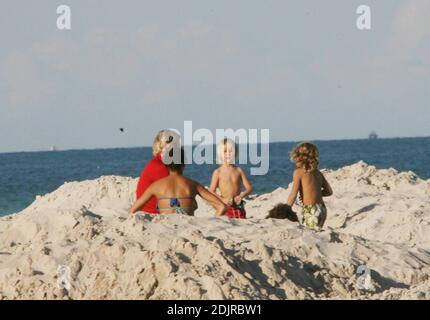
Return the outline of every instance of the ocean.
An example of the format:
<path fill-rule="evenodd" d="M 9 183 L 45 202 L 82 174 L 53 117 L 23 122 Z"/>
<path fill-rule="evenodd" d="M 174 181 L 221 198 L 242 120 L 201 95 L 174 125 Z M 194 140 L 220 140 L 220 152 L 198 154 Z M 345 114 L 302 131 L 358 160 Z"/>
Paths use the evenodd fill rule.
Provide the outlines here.
<path fill-rule="evenodd" d="M 151 148 L 147 147 L 133 148 L 39 152 L 4 153 L 0 155 L 0 216 L 21 211 L 33 202 L 36 196 L 52 192 L 66 182 L 94 179 L 104 175 L 114 175 L 138 177 L 145 164 L 152 157 Z M 336 169 L 362 160 L 379 168 L 394 168 L 400 171 L 412 171 L 425 180 L 430 178 L 430 137 L 423 138 L 403 138 L 364 140 L 313 141 L 320 149 L 321 168 Z M 263 176 L 250 176 L 254 189 L 254 193 L 260 194 L 272 191 L 278 187 L 287 187 L 291 180 L 294 165 L 289 161 L 289 151 L 298 143 L 288 142 L 270 143 L 270 165 L 268 173 Z M 185 175 L 200 182 L 205 185 L 209 185 L 212 172 L 217 165 L 197 165 L 193 164 L 186 167 Z M 252 165 L 244 166 L 248 171 Z"/>

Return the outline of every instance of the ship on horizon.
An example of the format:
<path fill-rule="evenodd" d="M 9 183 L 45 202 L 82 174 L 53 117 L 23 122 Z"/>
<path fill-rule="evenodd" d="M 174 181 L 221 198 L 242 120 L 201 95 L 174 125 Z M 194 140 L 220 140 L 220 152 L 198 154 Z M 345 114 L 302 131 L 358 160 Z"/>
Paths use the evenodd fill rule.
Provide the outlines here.
<path fill-rule="evenodd" d="M 369 134 L 368 139 L 370 140 L 374 140 L 378 139 L 378 134 L 374 131 L 373 131 Z"/>

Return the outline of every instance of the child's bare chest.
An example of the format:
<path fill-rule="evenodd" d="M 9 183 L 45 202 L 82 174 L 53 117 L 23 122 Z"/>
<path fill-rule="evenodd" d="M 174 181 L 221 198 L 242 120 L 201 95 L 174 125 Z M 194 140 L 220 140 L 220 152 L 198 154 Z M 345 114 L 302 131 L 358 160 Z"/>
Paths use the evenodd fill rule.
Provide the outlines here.
<path fill-rule="evenodd" d="M 240 174 L 237 170 L 231 169 L 220 170 L 219 178 L 221 182 L 232 182 L 234 183 L 240 181 Z"/>

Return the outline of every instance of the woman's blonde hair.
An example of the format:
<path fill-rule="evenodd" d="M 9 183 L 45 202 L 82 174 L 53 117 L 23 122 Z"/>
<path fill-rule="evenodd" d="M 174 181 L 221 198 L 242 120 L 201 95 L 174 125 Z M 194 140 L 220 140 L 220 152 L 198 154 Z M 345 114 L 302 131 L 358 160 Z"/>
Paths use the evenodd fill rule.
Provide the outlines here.
<path fill-rule="evenodd" d="M 306 171 L 313 171 L 318 169 L 319 163 L 319 152 L 317 146 L 311 143 L 302 143 L 296 147 L 291 151 L 290 156 L 291 160 L 296 163 L 300 163 Z"/>
<path fill-rule="evenodd" d="M 169 144 L 173 142 L 178 136 L 176 132 L 169 130 L 166 129 L 164 130 L 159 131 L 155 137 L 152 147 L 153 151 L 153 155 L 156 156 L 162 153 L 163 149 Z"/>
<path fill-rule="evenodd" d="M 227 149 L 228 150 L 232 150 L 234 153 L 235 160 L 237 157 L 237 145 L 233 140 L 228 138 L 224 138 L 218 143 L 217 148 L 217 156 L 219 163 L 224 163 L 224 152 L 226 147 Z"/>

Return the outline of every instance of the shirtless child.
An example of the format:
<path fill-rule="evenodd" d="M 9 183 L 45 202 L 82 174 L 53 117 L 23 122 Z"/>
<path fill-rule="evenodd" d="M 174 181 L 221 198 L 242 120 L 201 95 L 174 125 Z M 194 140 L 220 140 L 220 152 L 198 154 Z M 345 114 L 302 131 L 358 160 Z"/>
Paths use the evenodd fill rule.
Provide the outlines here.
<path fill-rule="evenodd" d="M 157 198 L 157 208 L 160 214 L 176 214 L 194 215 L 194 211 L 198 208 L 195 198 L 197 194 L 209 202 L 215 207 L 217 215 L 222 215 L 226 210 L 226 206 L 218 197 L 210 192 L 200 184 L 192 180 L 187 178 L 182 175 L 185 165 L 185 156 L 184 151 L 181 147 L 181 155 L 179 163 L 173 163 L 166 165 L 169 171 L 169 176 L 161 179 L 151 184 L 142 195 L 135 203 L 130 210 L 130 214 L 134 214 L 142 209 L 145 204 L 153 197 Z M 170 156 L 173 157 L 173 148 L 170 152 Z"/>
<path fill-rule="evenodd" d="M 232 139 L 225 138 L 217 145 L 217 156 L 221 163 L 220 167 L 215 170 L 212 176 L 212 180 L 209 190 L 214 193 L 216 193 L 217 187 L 220 191 L 220 197 L 227 205 L 227 211 L 224 215 L 230 218 L 246 219 L 246 212 L 244 207 L 245 203 L 244 198 L 252 192 L 252 187 L 244 171 L 239 167 L 234 164 L 237 157 L 237 146 Z M 246 191 L 241 191 L 243 186 Z"/>
<path fill-rule="evenodd" d="M 319 153 L 317 148 L 314 144 L 308 143 L 303 143 L 296 147 L 291 153 L 291 160 L 295 163 L 297 168 L 294 172 L 293 177 L 293 187 L 287 203 L 290 207 L 294 204 L 299 193 L 303 207 L 302 211 L 303 215 L 303 224 L 308 227 L 314 229 L 322 228 L 327 216 L 327 210 L 322 197 L 332 196 L 333 192 L 332 189 L 322 173 L 318 170 L 319 160 Z"/>

